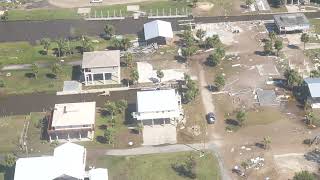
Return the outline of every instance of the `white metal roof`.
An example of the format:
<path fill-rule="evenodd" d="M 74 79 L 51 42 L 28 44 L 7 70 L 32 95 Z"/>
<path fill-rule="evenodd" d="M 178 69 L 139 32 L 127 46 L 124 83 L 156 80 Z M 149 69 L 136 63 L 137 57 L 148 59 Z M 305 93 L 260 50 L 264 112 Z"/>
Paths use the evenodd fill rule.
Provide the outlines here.
<path fill-rule="evenodd" d="M 52 121 L 52 127 L 61 126 L 84 125 L 89 125 L 94 124 L 95 120 L 95 114 L 96 102 L 83 102 L 81 103 L 72 103 L 60 104 L 56 104 L 54 109 Z"/>
<path fill-rule="evenodd" d="M 116 66 L 119 67 L 120 65 L 120 50 L 108 50 L 106 51 L 98 51 L 88 52 L 84 52 L 83 57 L 82 64 L 82 68 L 99 68 L 112 67 Z"/>
<path fill-rule="evenodd" d="M 150 112 L 151 112 L 174 111 L 179 109 L 178 99 L 176 95 L 176 93 L 174 89 L 169 89 L 171 90 L 163 90 L 145 91 L 141 91 L 137 92 L 137 109 L 139 113 Z"/>
<path fill-rule="evenodd" d="M 303 80 L 307 83 L 311 96 L 311 97 L 316 98 L 316 97 L 320 97 L 320 78 L 307 78 Z"/>
<path fill-rule="evenodd" d="M 86 151 L 84 147 L 70 142 L 68 142 L 54 149 L 54 156 L 58 162 L 62 162 L 59 166 L 61 173 L 62 174 L 66 175 L 80 179 L 84 177 L 85 168 L 86 156 Z"/>
<path fill-rule="evenodd" d="M 144 25 L 144 30 L 145 40 L 148 40 L 157 37 L 173 38 L 173 33 L 171 25 L 171 23 L 169 22 L 164 21 L 160 20 L 156 20 L 154 21 L 149 22 L 145 24 Z"/>
<path fill-rule="evenodd" d="M 53 156 L 39 157 L 21 158 L 17 159 L 15 171 L 14 180 L 52 180 L 58 177 L 64 176 L 68 176 L 73 177 L 79 179 L 83 179 L 85 174 L 85 148 L 79 145 L 71 143 L 67 143 L 55 148 Z"/>
<path fill-rule="evenodd" d="M 103 168 L 96 168 L 98 169 L 93 169 L 89 171 L 89 179 L 92 180 L 108 180 L 108 170 Z"/>

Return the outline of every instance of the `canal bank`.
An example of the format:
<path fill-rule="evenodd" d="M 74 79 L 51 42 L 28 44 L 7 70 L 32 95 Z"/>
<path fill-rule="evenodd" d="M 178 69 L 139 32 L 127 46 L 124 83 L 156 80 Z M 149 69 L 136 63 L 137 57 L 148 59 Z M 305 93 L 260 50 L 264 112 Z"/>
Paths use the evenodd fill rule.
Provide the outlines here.
<path fill-rule="evenodd" d="M 16 95 L 0 96 L 0 116 L 20 115 L 27 114 L 31 112 L 41 112 L 51 110 L 55 104 L 60 103 L 67 103 L 84 102 L 95 101 L 98 107 L 102 107 L 107 100 L 113 101 L 123 99 L 127 100 L 129 108 L 131 109 L 135 108 L 136 98 L 136 94 L 137 90 L 129 90 L 125 91 L 114 91 L 110 92 L 110 96 L 101 96 L 98 94 L 87 94 L 65 95 L 57 95 L 54 93 L 36 93 L 30 94 Z"/>

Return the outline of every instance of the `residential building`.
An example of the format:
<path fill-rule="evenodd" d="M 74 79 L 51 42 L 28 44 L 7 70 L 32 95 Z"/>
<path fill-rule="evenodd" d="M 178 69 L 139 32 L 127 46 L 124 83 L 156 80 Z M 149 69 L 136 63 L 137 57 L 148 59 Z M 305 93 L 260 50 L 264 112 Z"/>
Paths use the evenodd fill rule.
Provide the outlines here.
<path fill-rule="evenodd" d="M 23 158 L 19 158 L 16 162 L 15 172 L 14 176 L 14 180 L 82 180 L 86 179 L 91 180 L 108 180 L 108 170 L 103 168 L 92 169 L 87 172 L 85 171 L 86 163 L 86 149 L 82 146 L 69 142 L 55 148 L 52 156 L 33 157 Z"/>
<path fill-rule="evenodd" d="M 133 112 L 133 117 L 144 125 L 166 124 L 171 124 L 176 125 L 176 123 L 180 121 L 183 117 L 183 112 L 181 104 L 181 98 L 179 94 L 173 89 L 167 90 L 161 90 L 141 91 L 137 92 L 137 112 Z"/>
<path fill-rule="evenodd" d="M 83 102 L 79 103 L 74 103 L 56 104 L 48 123 L 48 134 L 50 141 L 58 140 L 59 141 L 84 141 L 93 140 L 94 136 L 95 113 L 96 103 L 94 102 Z"/>
<path fill-rule="evenodd" d="M 173 38 L 173 33 L 172 29 L 171 24 L 172 23 L 160 20 L 157 20 L 149 22 L 145 24 L 144 25 L 144 34 L 145 40 L 149 43 L 165 44 L 169 43 Z"/>
<path fill-rule="evenodd" d="M 102 51 L 84 52 L 83 57 L 82 64 L 82 68 L 84 77 L 84 81 L 85 85 L 95 85 L 116 84 L 120 84 L 120 50 L 108 50 L 106 51 Z"/>
<path fill-rule="evenodd" d="M 320 108 L 320 78 L 305 78 L 304 81 L 308 88 L 309 92 L 308 100 L 311 104 L 311 106 L 313 109 L 317 109 Z"/>
<path fill-rule="evenodd" d="M 304 14 L 302 13 L 293 13 L 291 14 L 282 14 L 274 15 L 274 21 L 276 25 L 277 29 L 279 33 L 296 32 L 303 32 L 309 30 L 310 26 L 310 24 L 308 20 Z"/>

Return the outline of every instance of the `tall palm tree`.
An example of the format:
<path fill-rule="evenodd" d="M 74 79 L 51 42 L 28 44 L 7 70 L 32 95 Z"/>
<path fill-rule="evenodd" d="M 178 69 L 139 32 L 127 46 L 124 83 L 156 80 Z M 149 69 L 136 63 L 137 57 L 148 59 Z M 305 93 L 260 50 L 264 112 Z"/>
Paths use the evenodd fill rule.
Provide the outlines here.
<path fill-rule="evenodd" d="M 51 44 L 51 40 L 48 38 L 43 38 L 42 40 L 41 38 L 40 44 L 44 46 L 43 47 L 46 52 L 47 55 L 48 53 L 48 51 Z"/>
<path fill-rule="evenodd" d="M 82 36 L 81 43 L 81 47 L 82 45 L 81 49 L 81 53 L 86 52 L 90 52 L 94 50 L 94 49 L 89 38 L 86 36 Z"/>
<path fill-rule="evenodd" d="M 56 76 L 54 77 L 58 77 L 61 72 L 62 72 L 62 68 L 60 64 L 56 63 L 54 63 L 51 68 L 52 73 Z"/>
<path fill-rule="evenodd" d="M 305 51 L 305 46 L 308 41 L 309 43 L 309 35 L 307 33 L 303 33 L 301 36 L 300 40 L 302 40 L 300 41 L 304 43 L 304 49 Z"/>
<path fill-rule="evenodd" d="M 269 148 L 269 146 L 271 143 L 271 137 L 270 136 L 266 136 L 266 138 L 265 136 L 263 140 L 264 148 L 265 149 Z"/>
<path fill-rule="evenodd" d="M 58 53 L 59 57 L 63 56 L 64 52 L 65 54 L 66 46 L 66 41 L 63 39 L 59 39 L 56 41 L 58 48 Z"/>
<path fill-rule="evenodd" d="M 276 33 L 274 31 L 270 31 L 272 32 L 269 32 L 268 36 L 269 36 L 271 42 L 271 46 L 272 45 L 274 41 L 276 38 Z M 271 47 L 271 48 L 272 48 L 273 47 Z"/>
<path fill-rule="evenodd" d="M 159 70 L 157 70 L 156 75 L 157 73 L 157 76 L 160 80 L 161 83 L 161 79 L 165 76 L 164 75 L 163 71 Z"/>
<path fill-rule="evenodd" d="M 107 38 L 109 39 L 114 35 L 115 31 L 115 30 L 114 26 L 110 25 L 111 24 L 106 24 L 105 28 L 104 26 L 104 31 L 106 35 Z"/>
<path fill-rule="evenodd" d="M 35 78 L 37 79 L 39 71 L 39 68 L 37 64 L 33 63 L 31 67 L 32 73 L 33 73 Z"/>
<path fill-rule="evenodd" d="M 131 42 L 129 38 L 125 38 L 121 40 L 122 47 L 124 50 L 128 50 L 128 47 L 129 49 L 132 45 Z"/>

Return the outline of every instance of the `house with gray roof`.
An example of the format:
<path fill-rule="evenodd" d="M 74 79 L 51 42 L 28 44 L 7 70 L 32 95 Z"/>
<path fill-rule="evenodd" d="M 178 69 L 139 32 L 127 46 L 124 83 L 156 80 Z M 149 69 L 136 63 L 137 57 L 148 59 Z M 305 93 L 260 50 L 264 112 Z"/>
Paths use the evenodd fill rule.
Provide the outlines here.
<path fill-rule="evenodd" d="M 309 30 L 310 26 L 310 24 L 308 20 L 304 14 L 302 13 L 293 13 L 291 14 L 282 14 L 274 15 L 274 21 L 278 31 L 281 35 L 281 33 L 294 32 L 303 32 Z"/>
<path fill-rule="evenodd" d="M 120 84 L 120 50 L 105 50 L 107 51 L 102 51 L 84 52 L 83 57 L 82 63 L 82 67 L 84 79 L 84 83 L 86 86 L 93 85 L 119 84 Z"/>
<path fill-rule="evenodd" d="M 308 88 L 309 92 L 309 94 L 308 101 L 311 102 L 311 106 L 313 109 L 317 109 L 320 108 L 320 78 L 306 78 L 304 80 Z"/>

